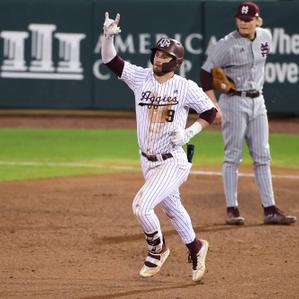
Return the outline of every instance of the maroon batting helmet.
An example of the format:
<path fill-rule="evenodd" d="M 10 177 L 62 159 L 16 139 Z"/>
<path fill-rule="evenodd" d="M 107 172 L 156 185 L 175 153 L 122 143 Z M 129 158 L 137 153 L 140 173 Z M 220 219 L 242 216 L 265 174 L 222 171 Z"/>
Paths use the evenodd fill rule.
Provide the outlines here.
<path fill-rule="evenodd" d="M 178 70 L 182 64 L 184 59 L 184 48 L 180 42 L 174 39 L 168 38 L 161 38 L 156 44 L 154 48 L 151 49 L 152 53 L 151 56 L 151 60 L 152 64 L 153 64 L 156 51 L 159 50 L 167 53 L 174 57 L 170 62 L 162 64 L 162 71 L 165 72 L 169 72 Z"/>

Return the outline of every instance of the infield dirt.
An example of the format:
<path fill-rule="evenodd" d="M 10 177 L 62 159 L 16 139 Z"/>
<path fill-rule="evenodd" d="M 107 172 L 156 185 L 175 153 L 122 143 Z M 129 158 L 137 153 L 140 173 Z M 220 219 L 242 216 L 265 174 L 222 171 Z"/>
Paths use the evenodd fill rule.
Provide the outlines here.
<path fill-rule="evenodd" d="M 207 258 L 207 272 L 200 284 L 194 284 L 191 279 L 191 264 L 187 264 L 187 250 L 165 215 L 157 209 L 171 254 L 160 273 L 153 278 L 143 279 L 137 275 L 146 253 L 144 237 L 138 223 L 132 214 L 131 203 L 134 196 L 143 183 L 141 172 L 79 177 L 72 177 L 0 183 L 1 200 L 0 205 L 0 298 L 70 298 L 93 299 L 116 298 L 265 298 L 298 298 L 299 290 L 299 231 L 298 224 L 287 226 L 263 225 L 261 205 L 253 177 L 239 177 L 239 203 L 242 214 L 247 220 L 244 226 L 225 226 L 225 206 L 221 176 L 190 175 L 188 182 L 182 186 L 181 191 L 184 205 L 190 214 L 198 237 L 207 239 L 211 245 Z M 293 175 L 294 178 L 274 178 L 273 182 L 278 206 L 293 215 L 299 217 L 298 178 L 299 169 L 272 169 L 273 174 L 282 175 Z M 252 172 L 251 168 L 242 168 L 241 172 Z M 202 170 L 220 171 L 219 168 L 207 168 Z M 103 127 L 111 126 L 111 122 Z"/>

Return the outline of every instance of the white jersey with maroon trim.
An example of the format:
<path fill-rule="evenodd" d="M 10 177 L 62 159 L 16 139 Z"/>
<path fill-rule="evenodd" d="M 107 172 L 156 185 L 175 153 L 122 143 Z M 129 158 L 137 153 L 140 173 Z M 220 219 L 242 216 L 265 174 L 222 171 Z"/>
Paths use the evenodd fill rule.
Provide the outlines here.
<path fill-rule="evenodd" d="M 189 109 L 192 108 L 199 114 L 214 107 L 213 103 L 196 83 L 177 75 L 175 75 L 167 81 L 161 84 L 154 78 L 154 74 L 152 68 L 144 68 L 125 62 L 121 78 L 130 88 L 134 92 L 135 98 L 135 104 L 137 124 L 138 143 L 141 151 L 147 154 L 152 155 L 173 152 L 176 148 L 170 143 L 170 133 L 179 128 L 185 128 L 187 120 Z"/>

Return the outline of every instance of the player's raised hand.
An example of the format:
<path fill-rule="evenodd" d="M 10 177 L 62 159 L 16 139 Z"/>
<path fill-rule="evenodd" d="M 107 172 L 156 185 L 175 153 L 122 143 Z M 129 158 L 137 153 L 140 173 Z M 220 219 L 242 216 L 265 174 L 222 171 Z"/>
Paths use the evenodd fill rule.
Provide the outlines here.
<path fill-rule="evenodd" d="M 105 12 L 105 20 L 103 26 L 104 36 L 107 38 L 109 38 L 115 35 L 120 33 L 121 31 L 120 27 L 118 26 L 120 19 L 120 15 L 118 12 L 114 20 L 109 18 L 109 13 L 107 12 Z"/>

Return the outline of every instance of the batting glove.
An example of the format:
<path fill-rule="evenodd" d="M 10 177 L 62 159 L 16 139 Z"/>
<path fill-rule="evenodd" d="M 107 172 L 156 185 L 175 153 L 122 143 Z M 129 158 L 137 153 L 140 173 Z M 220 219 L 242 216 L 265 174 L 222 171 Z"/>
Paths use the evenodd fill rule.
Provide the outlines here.
<path fill-rule="evenodd" d="M 202 125 L 198 122 L 196 120 L 196 122 L 186 129 L 177 129 L 172 132 L 170 138 L 171 143 L 175 146 L 181 146 L 189 142 L 189 140 L 197 134 L 203 129 Z"/>
<path fill-rule="evenodd" d="M 119 34 L 121 31 L 120 27 L 118 27 L 118 24 L 120 19 L 120 15 L 118 12 L 115 18 L 115 20 L 109 18 L 109 13 L 107 12 L 105 12 L 105 20 L 103 26 L 104 37 L 109 39 L 115 35 Z"/>

